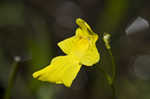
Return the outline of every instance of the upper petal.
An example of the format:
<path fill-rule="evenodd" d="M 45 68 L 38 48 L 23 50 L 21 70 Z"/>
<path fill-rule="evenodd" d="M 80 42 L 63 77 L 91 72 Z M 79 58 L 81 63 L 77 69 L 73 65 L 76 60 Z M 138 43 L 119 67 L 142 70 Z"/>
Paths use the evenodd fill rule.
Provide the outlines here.
<path fill-rule="evenodd" d="M 58 45 L 64 53 L 69 54 L 71 51 L 73 46 L 75 45 L 76 41 L 76 37 L 74 36 L 72 37 L 71 37 L 62 41 L 58 43 Z"/>
<path fill-rule="evenodd" d="M 93 32 L 91 28 L 87 23 L 88 22 L 86 22 L 82 19 L 81 18 L 77 18 L 76 20 L 76 24 L 84 31 Z"/>

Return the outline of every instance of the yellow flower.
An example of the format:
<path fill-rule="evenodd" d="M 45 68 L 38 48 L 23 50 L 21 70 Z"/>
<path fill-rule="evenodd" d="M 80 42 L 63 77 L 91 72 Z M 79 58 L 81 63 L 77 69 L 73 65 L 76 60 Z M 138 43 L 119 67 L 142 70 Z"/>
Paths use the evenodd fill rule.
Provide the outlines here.
<path fill-rule="evenodd" d="M 76 29 L 76 34 L 73 36 L 62 41 L 58 43 L 58 45 L 62 51 L 67 55 L 63 56 L 58 56 L 52 59 L 51 64 L 46 67 L 43 69 L 38 71 L 33 74 L 33 77 L 38 79 L 39 80 L 48 82 L 52 82 L 58 84 L 63 84 L 67 87 L 70 87 L 73 81 L 77 75 L 81 67 L 81 65 L 90 66 L 91 66 L 96 63 L 100 60 L 100 56 L 96 47 L 96 44 L 95 44 L 98 39 L 98 35 L 92 31 L 92 30 L 88 24 L 83 20 L 79 18 L 76 20 L 76 24 L 80 27 Z"/>

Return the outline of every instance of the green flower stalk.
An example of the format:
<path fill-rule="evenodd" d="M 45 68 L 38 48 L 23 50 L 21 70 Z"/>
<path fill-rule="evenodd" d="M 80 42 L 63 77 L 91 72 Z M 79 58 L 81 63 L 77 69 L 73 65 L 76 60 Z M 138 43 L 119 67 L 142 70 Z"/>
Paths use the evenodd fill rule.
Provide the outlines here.
<path fill-rule="evenodd" d="M 109 76 L 108 85 L 109 84 L 111 86 L 113 94 L 113 99 L 116 99 L 116 89 L 114 85 L 114 83 L 116 76 L 116 66 L 114 56 L 112 54 L 110 43 L 110 39 L 111 35 L 108 33 L 104 33 L 103 40 L 105 44 L 106 49 L 107 49 L 109 54 L 111 58 L 112 66 L 112 76 Z M 108 77 L 106 78 L 107 80 L 108 78 Z M 109 75 L 108 73 L 107 75 Z"/>

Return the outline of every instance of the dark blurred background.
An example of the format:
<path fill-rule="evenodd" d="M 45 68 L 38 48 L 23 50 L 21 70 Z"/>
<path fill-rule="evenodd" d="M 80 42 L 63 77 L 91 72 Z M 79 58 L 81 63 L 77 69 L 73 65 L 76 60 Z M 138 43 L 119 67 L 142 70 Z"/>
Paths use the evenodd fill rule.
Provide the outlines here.
<path fill-rule="evenodd" d="M 32 78 L 32 73 L 48 65 L 53 56 L 61 55 L 65 54 L 58 48 L 57 43 L 62 40 L 73 35 L 77 26 L 75 23 L 76 18 L 80 17 L 87 21 L 96 33 L 102 38 L 102 34 L 105 32 L 111 33 L 112 37 L 111 43 L 113 56 L 114 55 L 117 66 L 117 78 L 115 82 L 116 92 L 118 99 L 150 99 L 150 30 L 149 26 L 150 18 L 150 2 L 147 0 L 1 0 L 0 3 L 0 99 L 3 97 L 5 91 L 6 91 L 9 75 L 12 68 L 12 64 L 14 60 L 14 57 L 18 56 L 21 57 L 14 86 L 11 90 L 11 99 L 112 99 L 112 91 L 110 87 L 107 83 L 102 73 L 100 73 L 97 67 L 101 67 L 108 72 L 111 73 L 111 60 L 103 44 L 100 39 L 97 44 L 98 49 L 101 54 L 101 58 L 100 62 L 92 67 L 88 67 L 82 66 L 82 67 L 77 77 L 73 83 L 71 88 L 67 88 L 62 85 L 54 85 L 56 84 L 42 82 Z"/>

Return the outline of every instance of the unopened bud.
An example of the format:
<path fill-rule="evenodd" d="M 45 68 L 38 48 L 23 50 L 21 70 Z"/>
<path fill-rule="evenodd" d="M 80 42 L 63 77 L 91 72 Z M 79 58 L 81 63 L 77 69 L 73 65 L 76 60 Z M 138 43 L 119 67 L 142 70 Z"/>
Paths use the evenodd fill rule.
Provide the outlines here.
<path fill-rule="evenodd" d="M 107 49 L 110 49 L 111 47 L 109 43 L 111 42 L 109 42 L 110 40 L 111 35 L 107 33 L 104 33 L 103 40 Z"/>

